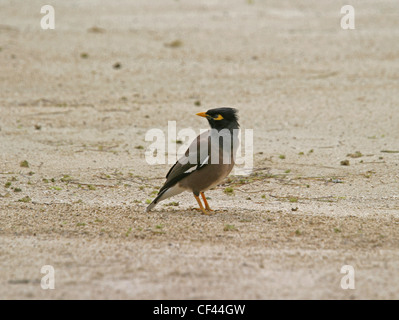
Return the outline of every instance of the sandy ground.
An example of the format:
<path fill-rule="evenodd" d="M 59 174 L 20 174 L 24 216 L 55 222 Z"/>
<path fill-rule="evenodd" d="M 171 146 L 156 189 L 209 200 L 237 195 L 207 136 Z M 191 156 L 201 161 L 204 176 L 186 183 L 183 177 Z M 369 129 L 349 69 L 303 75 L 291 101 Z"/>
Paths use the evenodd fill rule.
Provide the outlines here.
<path fill-rule="evenodd" d="M 52 1 L 55 11 L 56 30 L 40 30 L 42 1 L 0 1 L 0 299 L 399 299 L 399 86 L 399 3 L 395 1 L 352 1 L 356 15 L 356 30 L 340 29 L 341 1 L 200 1 L 141 1 Z M 145 133 L 152 128 L 167 129 L 167 121 L 176 120 L 178 130 L 189 127 L 198 131 L 208 125 L 194 113 L 218 106 L 233 106 L 239 109 L 241 127 L 254 130 L 254 172 L 249 176 L 232 176 L 207 195 L 215 215 L 207 216 L 197 213 L 195 200 L 188 192 L 165 201 L 149 214 L 145 213 L 146 204 L 162 184 L 170 164 L 150 166 L 143 155 L 150 142 L 145 141 Z M 53 265 L 55 272 L 55 290 L 43 290 L 40 285 L 42 265 Z M 342 290 L 340 269 L 345 265 L 353 266 L 355 273 L 355 289 Z"/>

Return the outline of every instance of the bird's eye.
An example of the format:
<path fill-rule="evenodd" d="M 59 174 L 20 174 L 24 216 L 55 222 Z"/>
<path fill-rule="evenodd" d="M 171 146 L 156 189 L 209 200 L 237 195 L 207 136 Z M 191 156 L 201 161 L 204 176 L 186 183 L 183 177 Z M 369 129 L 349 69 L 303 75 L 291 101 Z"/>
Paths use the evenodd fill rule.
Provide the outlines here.
<path fill-rule="evenodd" d="M 220 120 L 224 119 L 219 113 L 217 116 L 212 119 L 216 120 Z"/>

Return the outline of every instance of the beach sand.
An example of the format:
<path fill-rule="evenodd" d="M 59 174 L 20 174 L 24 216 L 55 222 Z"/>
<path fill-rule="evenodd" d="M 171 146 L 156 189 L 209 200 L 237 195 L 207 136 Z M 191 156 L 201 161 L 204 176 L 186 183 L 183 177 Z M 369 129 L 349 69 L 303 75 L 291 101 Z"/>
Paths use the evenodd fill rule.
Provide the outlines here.
<path fill-rule="evenodd" d="M 200 1 L 53 1 L 55 12 L 55 30 L 42 30 L 40 26 L 42 1 L 1 1 L 0 7 L 0 299 L 399 299 L 399 54 L 398 1 L 351 1 L 355 11 L 355 30 L 343 30 L 340 25 L 342 4 L 329 1 Z M 206 217 L 195 210 L 197 204 L 192 194 L 184 193 L 161 203 L 150 213 L 145 213 L 146 203 L 155 196 L 171 164 L 149 165 L 144 154 L 151 142 L 144 140 L 149 129 L 167 130 L 169 121 L 176 121 L 177 130 L 191 128 L 197 132 L 208 127 L 205 119 L 194 114 L 221 106 L 232 106 L 239 110 L 241 128 L 253 130 L 253 173 L 248 176 L 232 175 L 221 185 L 206 193 L 215 214 Z M 41 286 L 41 267 L 52 265 L 55 273 L 55 290 L 44 290 Z M 346 265 L 353 266 L 355 289 L 343 289 L 341 268 Z M 166 143 L 176 143 L 175 138 L 166 136 Z"/>

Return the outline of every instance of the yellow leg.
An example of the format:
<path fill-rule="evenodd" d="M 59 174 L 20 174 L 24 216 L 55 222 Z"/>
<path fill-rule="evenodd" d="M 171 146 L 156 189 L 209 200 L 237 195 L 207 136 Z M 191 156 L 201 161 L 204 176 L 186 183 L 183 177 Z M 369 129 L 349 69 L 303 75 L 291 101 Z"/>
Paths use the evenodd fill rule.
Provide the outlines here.
<path fill-rule="evenodd" d="M 196 199 L 199 205 L 200 209 L 204 214 L 209 215 L 209 211 L 208 213 L 203 206 L 201 201 L 199 197 L 194 194 L 194 196 Z"/>
<path fill-rule="evenodd" d="M 204 192 L 202 192 L 200 193 L 204 202 L 206 210 L 211 211 L 213 211 L 210 207 L 206 199 Z"/>

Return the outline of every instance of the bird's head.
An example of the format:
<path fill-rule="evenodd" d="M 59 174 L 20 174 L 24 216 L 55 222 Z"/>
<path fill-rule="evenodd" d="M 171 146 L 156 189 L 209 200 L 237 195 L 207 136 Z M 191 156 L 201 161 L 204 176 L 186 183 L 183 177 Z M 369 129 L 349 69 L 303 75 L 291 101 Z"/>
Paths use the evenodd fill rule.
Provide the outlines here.
<path fill-rule="evenodd" d="M 205 112 L 201 112 L 196 114 L 196 115 L 204 117 L 207 119 L 212 129 L 217 129 L 218 131 L 224 129 L 228 129 L 230 130 L 239 128 L 238 119 L 237 115 L 238 111 L 236 109 L 228 107 L 224 107 L 220 108 L 211 109 Z"/>

